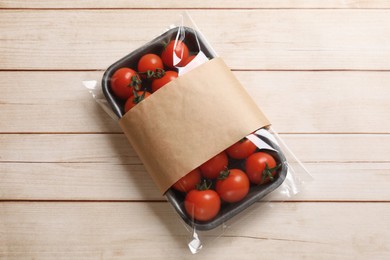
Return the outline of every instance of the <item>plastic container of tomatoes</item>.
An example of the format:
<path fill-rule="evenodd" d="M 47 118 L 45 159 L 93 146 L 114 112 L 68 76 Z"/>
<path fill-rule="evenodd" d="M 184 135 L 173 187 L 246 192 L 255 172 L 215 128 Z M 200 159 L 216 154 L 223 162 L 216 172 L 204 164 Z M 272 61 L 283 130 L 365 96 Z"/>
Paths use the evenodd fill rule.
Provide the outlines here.
<path fill-rule="evenodd" d="M 176 27 L 157 37 L 153 40 L 127 55 L 110 66 L 105 72 L 102 79 L 102 89 L 105 96 L 115 114 L 120 118 L 125 114 L 125 100 L 114 93 L 111 83 L 115 72 L 122 68 L 131 68 L 135 71 L 137 70 L 140 59 L 147 54 L 151 54 L 160 55 L 163 51 L 167 44 L 179 34 L 185 35 L 185 39 L 182 40 L 187 46 L 190 56 L 195 57 L 192 53 L 197 53 L 201 50 L 205 57 L 210 58 L 210 59 L 216 57 L 215 53 L 201 34 L 190 28 L 186 27 Z M 143 86 L 149 93 L 152 92 L 152 81 L 144 80 L 143 82 Z M 170 68 L 170 71 L 178 71 L 180 67 Z"/>
<path fill-rule="evenodd" d="M 277 168 L 272 174 L 271 181 L 257 181 L 265 183 L 260 185 L 249 181 L 248 184 L 249 189 L 244 197 L 238 201 L 230 203 L 226 201 L 231 199 L 220 200 L 220 208 L 215 216 L 208 220 L 202 220 L 202 217 L 209 218 L 206 216 L 197 217 L 190 214 L 186 209 L 185 203 L 186 199 L 188 187 L 180 189 L 170 188 L 165 194 L 168 200 L 183 220 L 190 226 L 200 230 L 207 230 L 214 229 L 244 210 L 257 201 L 274 190 L 282 184 L 287 174 L 287 164 L 286 159 L 278 145 L 266 136 L 262 135 L 264 130 L 251 134 L 251 139 L 257 139 L 257 145 L 248 139 L 240 141 L 241 143 L 250 142 L 252 147 L 252 154 L 256 154 L 261 157 L 253 163 L 259 163 L 258 160 L 267 160 L 267 155 L 271 157 L 275 160 L 276 164 L 267 166 L 271 169 Z M 127 100 L 118 97 L 113 90 L 113 75 L 122 68 L 132 68 L 135 72 L 139 66 L 141 58 L 149 54 L 160 55 L 164 49 L 164 44 L 171 42 L 179 32 L 186 37 L 182 41 L 188 47 L 189 55 L 194 54 L 198 54 L 200 49 L 209 60 L 215 58 L 216 56 L 213 50 L 204 39 L 201 34 L 193 29 L 185 27 L 176 27 L 166 32 L 140 48 L 132 52 L 109 67 L 104 74 L 102 81 L 102 90 L 112 109 L 118 117 L 122 117 L 125 113 L 125 104 Z M 226 170 L 227 173 L 233 175 L 230 171 L 248 174 L 246 164 L 251 162 L 245 157 L 241 159 L 232 158 L 227 152 L 223 152 L 225 164 L 221 171 Z M 214 191 L 221 180 L 219 176 L 213 178 L 204 173 L 208 165 L 202 166 L 196 170 L 197 174 L 193 173 L 196 184 L 203 184 L 203 189 Z M 152 84 L 154 80 L 145 80 L 144 88 L 148 93 L 152 93 Z M 229 183 L 225 186 L 240 186 L 239 181 Z M 269 176 L 262 176 L 262 178 L 269 180 Z M 241 196 L 240 195 L 234 195 L 230 197 Z M 201 212 L 200 215 L 208 215 Z M 195 185 L 191 188 L 196 189 Z M 178 70 L 173 68 L 174 72 Z M 221 189 L 229 189 L 225 187 Z"/>
<path fill-rule="evenodd" d="M 302 190 L 303 186 L 312 179 L 309 173 L 271 126 L 258 107 L 240 84 L 226 65 L 216 53 L 190 17 L 185 13 L 179 16 L 180 21 L 170 26 L 159 36 L 115 62 L 106 70 L 102 78 L 82 81 L 84 85 L 107 114 L 117 121 L 151 177 L 177 213 L 186 228 L 190 233 L 188 247 L 192 253 L 197 253 L 208 239 L 219 235 L 239 218 L 234 216 L 242 214 L 257 201 L 284 200 L 293 196 Z"/>

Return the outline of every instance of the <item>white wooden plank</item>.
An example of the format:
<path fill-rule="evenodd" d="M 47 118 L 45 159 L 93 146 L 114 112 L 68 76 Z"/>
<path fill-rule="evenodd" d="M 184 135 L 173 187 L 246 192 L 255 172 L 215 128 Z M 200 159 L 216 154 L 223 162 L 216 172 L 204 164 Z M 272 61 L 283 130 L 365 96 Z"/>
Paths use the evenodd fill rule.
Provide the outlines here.
<path fill-rule="evenodd" d="M 65 163 L 76 163 L 80 162 L 89 163 L 108 163 L 131 164 L 140 164 L 139 159 L 123 134 L 35 134 L 5 134 L 0 136 L 0 162 L 34 162 Z M 323 135 L 299 134 L 285 134 L 280 136 L 299 159 L 304 162 L 389 162 L 390 146 L 390 135 L 354 135 L 335 135 L 327 134 Z"/>
<path fill-rule="evenodd" d="M 4 163 L 0 163 L 0 200 L 110 200 L 126 200 L 164 200 L 155 185 L 142 165 L 130 165 L 103 163 Z M 300 193 L 288 199 L 277 191 L 267 198 L 271 200 L 318 201 L 390 201 L 390 191 L 388 183 L 390 182 L 390 163 L 306 163 L 305 165 L 313 177 L 313 181 L 309 182 Z"/>
<path fill-rule="evenodd" d="M 257 204 L 231 226 L 221 237 L 214 239 L 219 232 L 214 230 L 205 244 L 204 248 L 197 256 L 191 256 L 186 245 L 189 235 L 171 208 L 165 203 L 11 203 L 0 203 L 1 234 L 0 239 L 0 257 L 8 259 L 36 258 L 41 259 L 96 259 L 101 258 L 108 259 L 150 258 L 167 259 L 214 259 L 231 258 L 254 259 L 260 257 L 266 259 L 300 259 L 305 258 L 328 259 L 386 259 L 390 257 L 390 235 L 389 231 L 390 203 L 282 203 L 267 205 Z"/>
<path fill-rule="evenodd" d="M 390 107 L 389 99 L 390 93 L 390 73 L 386 72 L 274 72 L 237 71 L 234 73 L 242 83 L 259 106 L 268 117 L 279 132 L 290 133 L 390 133 L 390 121 L 386 118 Z M 80 84 L 84 80 L 95 80 L 100 81 L 103 72 L 0 72 L 0 132 L 122 132 L 118 126 L 94 101 L 86 89 Z"/>
<path fill-rule="evenodd" d="M 270 72 L 242 72 L 236 74 L 258 105 L 265 113 L 278 131 L 287 133 L 292 132 L 326 132 L 335 133 L 339 132 L 356 133 L 362 132 L 379 133 L 389 133 L 387 115 L 390 110 L 390 91 L 388 87 L 390 82 L 390 74 L 373 72 Z"/>
<path fill-rule="evenodd" d="M 192 10 L 191 15 L 217 52 L 226 59 L 229 66 L 236 69 L 287 69 L 318 70 L 337 69 L 390 70 L 390 53 L 388 45 L 390 22 L 390 10 L 335 10 L 331 12 L 327 10 L 251 10 Z M 0 57 L 0 69 L 103 69 L 126 54 L 149 41 L 164 30 L 168 26 L 177 20 L 178 10 L 141 10 L 36 10 L 32 12 L 24 10 L 3 10 L 0 19 L 0 27 L 2 42 Z M 149 21 L 153 16 L 153 22 Z"/>
<path fill-rule="evenodd" d="M 129 164 L 140 163 L 139 159 L 123 134 L 96 135 L 92 134 L 61 134 L 57 135 L 45 134 L 13 134 L 9 135 L 0 135 L 1 151 L 1 160 L 4 162 L 60 162 L 70 163 L 75 162 L 100 163 L 107 162 Z"/>
<path fill-rule="evenodd" d="M 30 1 L 18 0 L 3 0 L 0 4 L 0 8 L 85 8 L 163 8 L 241 8 L 386 8 L 390 7 L 389 1 L 385 0 L 374 0 L 366 1 L 350 0 L 346 1 L 334 0 L 323 1 L 319 0 L 292 0 L 288 1 L 278 0 L 265 0 L 261 1 L 251 0 L 238 2 L 233 0 L 205 1 L 199 1 L 183 0 L 179 1 L 171 0 L 160 1 L 152 0 L 118 0 L 114 1 L 104 0 L 81 0 L 77 1 L 73 0 L 67 1 L 60 0 L 55 2 L 48 0 L 34 0 Z"/>
<path fill-rule="evenodd" d="M 95 73 L 77 72 L 1 72 L 0 82 L 0 106 L 2 113 L 0 113 L 0 132 L 83 132 L 87 131 L 92 132 L 121 132 L 118 124 L 103 111 L 94 100 L 89 92 L 82 84 L 83 80 L 95 79 L 100 81 L 102 76 L 102 72 Z"/>
<path fill-rule="evenodd" d="M 122 134 L 85 134 L 81 135 L 65 134 L 43 134 L 37 135 L 27 134 L 8 134 L 0 136 L 0 199 L 38 199 L 117 200 L 153 200 L 161 198 L 139 159 Z M 304 193 L 291 199 L 296 200 L 375 200 L 379 201 L 388 200 L 390 196 L 388 187 L 389 175 L 389 135 L 289 135 L 280 135 L 300 160 L 308 164 L 308 168 L 314 177 L 314 181 L 308 185 Z M 286 198 L 276 195 L 271 198 L 278 200 Z"/>

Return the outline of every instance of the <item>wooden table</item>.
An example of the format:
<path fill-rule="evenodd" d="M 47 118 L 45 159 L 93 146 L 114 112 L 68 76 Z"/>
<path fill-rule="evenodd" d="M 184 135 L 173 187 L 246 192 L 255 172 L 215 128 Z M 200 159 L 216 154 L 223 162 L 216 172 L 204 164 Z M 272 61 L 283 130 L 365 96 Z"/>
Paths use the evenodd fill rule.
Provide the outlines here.
<path fill-rule="evenodd" d="M 46 1 L 0 0 L 0 259 L 123 259 L 146 258 L 183 259 L 187 258 L 212 259 L 240 258 L 247 259 L 390 259 L 390 23 L 390 1 L 309 1 L 305 0 L 285 1 L 152 1 Z M 183 9 L 187 9 L 217 52 L 221 55 L 269 118 L 280 135 L 311 172 L 315 179 L 303 192 L 283 203 L 277 200 L 265 206 L 257 205 L 223 235 L 205 247 L 198 255 L 192 257 L 186 245 L 188 234 L 167 202 L 160 195 L 115 121 L 105 114 L 82 85 L 83 80 L 100 79 L 104 70 L 112 63 L 160 33 Z"/>

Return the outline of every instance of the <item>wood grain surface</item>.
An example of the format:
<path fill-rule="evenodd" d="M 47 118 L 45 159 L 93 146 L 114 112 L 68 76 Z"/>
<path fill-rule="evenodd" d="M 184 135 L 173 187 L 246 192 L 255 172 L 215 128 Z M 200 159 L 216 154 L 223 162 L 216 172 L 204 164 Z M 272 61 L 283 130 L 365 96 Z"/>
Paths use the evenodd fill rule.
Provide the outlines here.
<path fill-rule="evenodd" d="M 0 0 L 0 259 L 312 259 L 390 259 L 390 119 L 390 1 L 316 1 L 301 0 L 283 1 L 151 1 L 106 0 L 50 1 Z M 100 80 L 105 69 L 111 64 L 156 36 L 177 19 L 176 15 L 187 9 L 199 28 L 272 122 L 275 130 L 314 177 L 297 196 L 286 198 L 277 192 L 267 198 L 272 202 L 255 204 L 246 213 L 234 220 L 223 235 L 217 230 L 201 235 L 205 242 L 204 249 L 193 257 L 186 245 L 191 236 L 165 199 L 160 195 L 135 152 L 127 142 L 116 122 L 105 113 L 82 83 L 86 80 Z"/>

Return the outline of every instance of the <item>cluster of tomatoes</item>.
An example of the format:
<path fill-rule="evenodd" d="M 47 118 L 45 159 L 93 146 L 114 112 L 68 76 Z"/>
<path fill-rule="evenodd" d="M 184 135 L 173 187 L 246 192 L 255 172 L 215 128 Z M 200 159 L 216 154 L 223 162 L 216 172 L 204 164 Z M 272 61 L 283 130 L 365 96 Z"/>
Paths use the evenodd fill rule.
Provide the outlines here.
<path fill-rule="evenodd" d="M 179 40 L 171 40 L 164 48 L 160 54 L 148 53 L 144 55 L 139 59 L 136 70 L 127 67 L 123 67 L 115 71 L 111 78 L 111 89 L 116 97 L 126 101 L 124 108 L 125 112 L 129 111 L 133 107 L 169 82 L 178 77 L 178 74 L 175 70 L 176 67 L 182 67 L 186 65 L 194 59 L 196 55 L 190 55 L 189 49 L 185 43 Z M 145 79 L 150 86 L 149 92 L 144 83 Z"/>
<path fill-rule="evenodd" d="M 193 219 L 200 221 L 208 221 L 217 216 L 221 208 L 221 203 L 234 203 L 243 200 L 249 192 L 251 185 L 262 185 L 273 181 L 280 165 L 277 164 L 273 156 L 268 153 L 257 150 L 257 147 L 249 140 L 244 138 L 206 162 L 177 181 L 172 188 L 180 192 L 185 193 L 184 206 L 186 213 Z M 233 164 L 228 161 L 234 161 L 233 165 L 239 165 L 243 164 L 243 167 L 238 167 L 229 169 L 228 166 Z"/>

